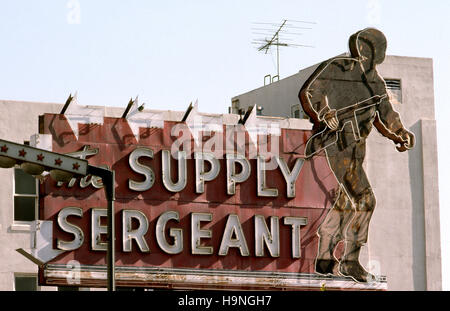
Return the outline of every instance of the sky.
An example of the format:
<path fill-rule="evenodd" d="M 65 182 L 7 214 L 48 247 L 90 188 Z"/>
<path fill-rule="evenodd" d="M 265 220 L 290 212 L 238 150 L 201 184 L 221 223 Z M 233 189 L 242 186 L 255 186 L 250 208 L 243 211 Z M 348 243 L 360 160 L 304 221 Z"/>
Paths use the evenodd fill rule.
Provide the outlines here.
<path fill-rule="evenodd" d="M 291 43 L 312 46 L 282 48 L 280 54 L 280 78 L 294 74 L 301 69 L 347 51 L 348 36 L 371 25 L 384 32 L 388 41 L 387 54 L 433 58 L 435 105 L 438 134 L 438 147 L 443 277 L 443 290 L 450 290 L 450 199 L 444 195 L 450 185 L 450 165 L 445 157 L 450 152 L 450 141 L 446 135 L 450 130 L 450 106 L 445 92 L 450 87 L 450 0 L 418 0 L 349 0 L 345 1 L 321 0 L 312 1 L 238 0 L 216 1 L 210 0 L 168 1 L 70 0 L 11 1 L 1 0 L 0 8 L 0 99 L 64 103 L 70 93 L 77 92 L 80 104 L 125 107 L 131 97 L 139 96 L 139 103 L 145 102 L 146 109 L 156 109 L 184 111 L 192 101 L 198 100 L 199 112 L 226 113 L 232 97 L 262 86 L 266 74 L 276 75 L 276 53 L 260 53 L 251 42 L 264 36 L 253 33 L 265 23 L 281 23 L 284 19 L 311 22 L 295 25 L 311 29 L 298 29 L 299 35 L 290 35 Z"/>

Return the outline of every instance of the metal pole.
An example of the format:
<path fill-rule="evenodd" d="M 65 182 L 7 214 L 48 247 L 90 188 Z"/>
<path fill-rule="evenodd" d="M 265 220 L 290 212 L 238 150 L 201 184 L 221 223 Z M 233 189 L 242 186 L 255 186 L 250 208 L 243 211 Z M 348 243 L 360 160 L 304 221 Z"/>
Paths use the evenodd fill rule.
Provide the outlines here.
<path fill-rule="evenodd" d="M 115 227 L 114 212 L 115 190 L 114 186 L 115 176 L 115 171 L 102 168 L 96 167 L 89 165 L 88 168 L 88 173 L 102 178 L 103 183 L 106 197 L 107 201 L 107 243 L 107 287 L 108 291 L 116 291 L 115 280 Z"/>
<path fill-rule="evenodd" d="M 277 32 L 277 71 L 278 81 L 279 79 L 279 74 L 280 76 L 279 67 L 279 36 Z"/>
<path fill-rule="evenodd" d="M 108 225 L 107 234 L 108 238 L 107 265 L 108 291 L 116 291 L 115 280 L 115 229 L 114 208 L 115 194 L 114 187 L 115 173 L 113 169 L 110 175 L 110 180 L 108 181 L 110 184 L 109 194 L 107 194 L 108 206 L 107 211 Z"/>

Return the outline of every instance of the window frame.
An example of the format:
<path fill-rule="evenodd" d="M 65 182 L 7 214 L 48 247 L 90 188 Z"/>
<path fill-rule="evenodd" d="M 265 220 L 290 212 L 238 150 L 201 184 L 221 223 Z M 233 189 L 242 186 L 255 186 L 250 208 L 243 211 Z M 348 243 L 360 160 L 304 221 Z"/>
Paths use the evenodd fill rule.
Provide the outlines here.
<path fill-rule="evenodd" d="M 39 191 L 39 181 L 35 178 L 35 194 L 20 194 L 16 193 L 16 170 L 21 170 L 21 167 L 14 167 L 13 173 L 12 184 L 13 192 L 12 203 L 13 209 L 11 230 L 16 231 L 30 231 L 31 229 L 32 222 L 38 219 L 38 213 Z M 20 220 L 15 220 L 15 207 L 16 209 L 15 200 L 16 197 L 34 198 L 34 220 L 30 221 Z"/>
<path fill-rule="evenodd" d="M 14 289 L 12 290 L 17 291 L 16 286 L 16 278 L 19 277 L 24 277 L 31 278 L 31 277 L 35 279 L 36 291 L 40 291 L 41 289 L 41 287 L 39 285 L 39 279 L 37 274 L 35 273 L 13 272 L 15 273 L 13 273 L 14 281 L 13 279 Z"/>

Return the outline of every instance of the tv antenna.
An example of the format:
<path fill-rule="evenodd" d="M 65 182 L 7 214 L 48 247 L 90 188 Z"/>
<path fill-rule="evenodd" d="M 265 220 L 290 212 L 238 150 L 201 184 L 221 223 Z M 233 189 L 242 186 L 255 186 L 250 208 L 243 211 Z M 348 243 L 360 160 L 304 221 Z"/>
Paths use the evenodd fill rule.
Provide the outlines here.
<path fill-rule="evenodd" d="M 293 41 L 293 38 L 289 38 L 289 36 L 299 36 L 304 34 L 298 31 L 312 29 L 311 27 L 305 27 L 305 26 L 316 24 L 315 22 L 302 21 L 296 20 L 290 20 L 284 19 L 281 23 L 259 22 L 254 22 L 252 29 L 254 34 L 261 35 L 265 38 L 253 39 L 252 44 L 258 45 L 258 51 L 264 51 L 266 55 L 271 48 L 272 47 L 276 46 L 277 60 L 277 74 L 272 77 L 269 75 L 264 76 L 264 82 L 266 85 L 266 78 L 269 77 L 271 81 L 272 83 L 276 77 L 279 81 L 280 73 L 280 47 L 308 47 L 313 48 L 313 46 L 294 43 L 289 43 L 289 41 Z"/>

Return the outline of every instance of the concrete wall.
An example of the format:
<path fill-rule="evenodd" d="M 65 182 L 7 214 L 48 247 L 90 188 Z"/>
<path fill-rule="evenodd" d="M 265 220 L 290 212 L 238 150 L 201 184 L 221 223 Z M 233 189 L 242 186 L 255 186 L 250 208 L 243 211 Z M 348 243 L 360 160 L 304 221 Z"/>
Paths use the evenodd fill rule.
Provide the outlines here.
<path fill-rule="evenodd" d="M 388 288 L 392 290 L 441 290 L 440 220 L 439 216 L 437 148 L 436 135 L 436 124 L 434 111 L 433 68 L 432 59 L 395 56 L 387 56 L 385 61 L 379 68 L 379 72 L 384 78 L 401 80 L 402 90 L 402 101 L 393 105 L 400 114 L 404 125 L 416 135 L 416 147 L 408 152 L 398 153 L 392 142 L 382 136 L 374 129 L 368 139 L 365 167 L 377 199 L 377 206 L 370 225 L 369 241 L 361 256 L 361 262 L 372 272 L 387 276 Z M 286 116 L 291 114 L 291 106 L 299 102 L 298 91 L 317 65 L 305 69 L 296 74 L 264 87 L 233 97 L 234 103 L 239 102 L 240 108 L 256 105 L 263 106 L 263 115 Z"/>

